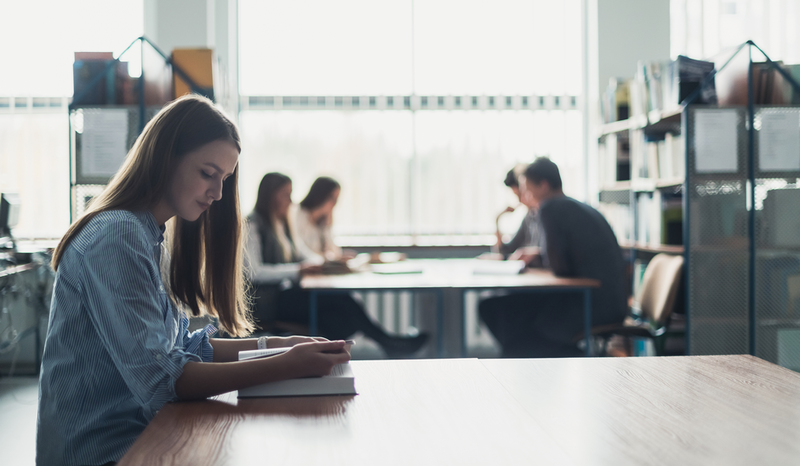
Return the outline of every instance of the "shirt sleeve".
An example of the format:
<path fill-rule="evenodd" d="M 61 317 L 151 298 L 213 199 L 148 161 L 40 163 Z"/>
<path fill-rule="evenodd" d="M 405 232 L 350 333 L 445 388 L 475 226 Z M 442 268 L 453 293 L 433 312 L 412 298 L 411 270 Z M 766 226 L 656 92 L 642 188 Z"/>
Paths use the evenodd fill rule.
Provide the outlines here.
<path fill-rule="evenodd" d="M 178 328 L 167 294 L 163 287 L 155 256 L 155 245 L 148 244 L 141 233 L 141 226 L 134 220 L 111 223 L 96 234 L 99 239 L 86 251 L 84 258 L 83 279 L 86 309 L 103 345 L 137 403 L 149 412 L 155 412 L 167 402 L 177 399 L 175 384 L 187 362 L 202 360 L 197 355 L 186 351 L 174 343 Z"/>
<path fill-rule="evenodd" d="M 202 328 L 190 333 L 188 330 L 189 320 L 185 314 L 181 314 L 181 318 L 179 335 L 181 339 L 181 343 L 185 351 L 199 356 L 203 362 L 213 362 L 213 347 L 210 343 L 209 338 L 217 332 L 217 328 L 210 324 Z"/>
<path fill-rule="evenodd" d="M 319 265 L 324 263 L 325 259 L 320 255 L 310 249 L 299 235 L 294 235 L 293 241 L 297 250 L 299 255 L 303 258 L 303 262 L 313 264 Z"/>
<path fill-rule="evenodd" d="M 335 242 L 333 238 L 332 229 L 331 225 L 326 225 L 322 233 L 325 239 L 325 254 L 330 255 L 335 258 L 338 258 L 342 256 L 342 250 Z"/>
<path fill-rule="evenodd" d="M 500 253 L 506 257 L 508 256 L 521 247 L 525 246 L 528 238 L 528 219 L 527 214 L 514 236 L 509 242 L 501 244 L 499 248 Z"/>
<path fill-rule="evenodd" d="M 261 245 L 260 236 L 256 228 L 248 222 L 245 222 L 246 233 L 245 258 L 245 266 L 249 279 L 255 283 L 278 283 L 285 279 L 295 280 L 299 278 L 300 267 L 300 263 L 269 264 L 262 263 Z"/>

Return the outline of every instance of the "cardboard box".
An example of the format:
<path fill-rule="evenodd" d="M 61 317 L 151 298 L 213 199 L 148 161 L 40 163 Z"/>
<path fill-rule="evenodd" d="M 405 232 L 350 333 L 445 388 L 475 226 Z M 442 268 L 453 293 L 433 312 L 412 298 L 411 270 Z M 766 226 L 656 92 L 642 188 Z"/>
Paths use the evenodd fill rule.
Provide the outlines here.
<path fill-rule="evenodd" d="M 194 91 L 213 99 L 213 50 L 205 48 L 198 49 L 194 48 L 192 49 L 174 49 L 172 53 L 172 59 L 174 66 L 178 67 L 188 75 L 200 89 Z M 173 69 L 173 79 L 174 99 L 193 92 L 188 83 L 179 76 L 177 72 Z"/>

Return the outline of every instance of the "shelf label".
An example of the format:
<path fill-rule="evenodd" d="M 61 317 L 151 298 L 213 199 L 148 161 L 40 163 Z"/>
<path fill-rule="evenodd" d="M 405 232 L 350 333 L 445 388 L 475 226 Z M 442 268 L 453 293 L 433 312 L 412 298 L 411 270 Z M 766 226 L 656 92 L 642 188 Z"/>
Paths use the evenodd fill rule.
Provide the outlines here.
<path fill-rule="evenodd" d="M 738 171 L 738 136 L 737 125 L 738 117 L 736 109 L 714 109 L 694 112 L 695 126 L 694 136 L 695 150 L 695 165 L 697 173 L 732 173 Z"/>
<path fill-rule="evenodd" d="M 759 147 L 759 171 L 800 171 L 800 111 L 783 111 L 779 113 L 774 113 L 765 111 L 760 114 Z M 759 125 L 754 125 L 755 129 L 759 129 Z"/>

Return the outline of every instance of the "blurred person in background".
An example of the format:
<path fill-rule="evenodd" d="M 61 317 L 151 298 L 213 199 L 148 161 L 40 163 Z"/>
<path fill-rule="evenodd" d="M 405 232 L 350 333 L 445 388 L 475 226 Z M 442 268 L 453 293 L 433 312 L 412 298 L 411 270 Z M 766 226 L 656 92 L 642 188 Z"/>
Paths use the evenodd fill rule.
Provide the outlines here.
<path fill-rule="evenodd" d="M 538 208 L 533 198 L 529 196 L 524 196 L 520 186 L 519 179 L 527 165 L 519 164 L 507 172 L 504 184 L 512 190 L 520 203 L 515 207 L 509 206 L 496 217 L 496 237 L 497 241 L 493 249 L 496 254 L 500 254 L 503 259 L 516 259 L 523 254 L 529 254 L 537 251 L 541 235 L 537 212 Z M 510 241 L 504 243 L 500 227 L 500 219 L 505 214 L 514 212 L 522 205 L 526 206 L 528 210 L 517 231 Z"/>
<path fill-rule="evenodd" d="M 307 195 L 300 203 L 295 213 L 295 227 L 298 235 L 305 245 L 312 251 L 330 261 L 353 258 L 355 254 L 351 251 L 344 251 L 334 243 L 332 234 L 333 216 L 333 211 L 337 203 L 341 190 L 340 184 L 332 178 L 323 176 L 316 179 L 313 183 Z"/>
<path fill-rule="evenodd" d="M 306 246 L 296 233 L 289 212 L 291 206 L 292 183 L 290 178 L 282 174 L 273 172 L 265 175 L 260 184 L 254 211 L 247 217 L 245 260 L 249 277 L 254 289 L 253 317 L 263 330 L 275 333 L 291 332 L 307 328 L 309 321 L 310 296 L 308 292 L 299 288 L 300 275 L 320 273 L 324 259 Z M 391 336 L 369 318 L 362 306 L 349 295 L 342 294 L 318 296 L 318 324 L 320 336 L 345 339 L 360 331 L 379 344 L 389 357 L 407 356 L 420 349 L 429 337 L 423 333 L 413 336 Z"/>
<path fill-rule="evenodd" d="M 559 170 L 555 163 L 542 156 L 525 169 L 524 176 L 520 178 L 523 187 L 522 198 L 528 203 L 538 206 L 543 235 L 539 252 L 530 255 L 522 254 L 520 258 L 530 264 L 536 261 L 559 277 L 591 278 L 601 282 L 600 287 L 591 291 L 592 326 L 621 323 L 628 312 L 624 261 L 614 233 L 605 218 L 594 208 L 564 195 Z M 576 293 L 553 293 L 539 294 L 511 293 L 507 295 L 486 299 L 479 304 L 480 317 L 501 345 L 503 357 L 566 357 L 583 355 L 573 340 L 584 331 L 583 297 Z"/>

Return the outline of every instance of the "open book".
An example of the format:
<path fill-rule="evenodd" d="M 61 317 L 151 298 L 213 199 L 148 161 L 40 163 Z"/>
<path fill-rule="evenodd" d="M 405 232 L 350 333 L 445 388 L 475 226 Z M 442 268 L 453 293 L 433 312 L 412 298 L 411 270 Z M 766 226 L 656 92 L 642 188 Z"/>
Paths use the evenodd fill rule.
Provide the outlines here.
<path fill-rule="evenodd" d="M 349 363 L 334 366 L 329 376 L 291 379 L 268 383 L 238 390 L 238 398 L 265 397 L 305 396 L 326 395 L 356 395 L 353 372 Z M 289 347 L 283 348 L 272 348 L 257 350 L 239 351 L 239 360 L 243 360 L 268 357 L 288 351 Z"/>

